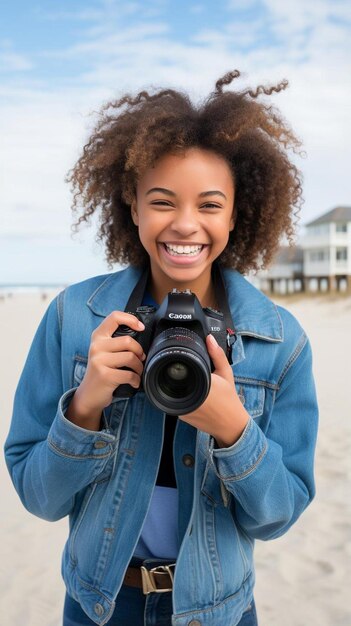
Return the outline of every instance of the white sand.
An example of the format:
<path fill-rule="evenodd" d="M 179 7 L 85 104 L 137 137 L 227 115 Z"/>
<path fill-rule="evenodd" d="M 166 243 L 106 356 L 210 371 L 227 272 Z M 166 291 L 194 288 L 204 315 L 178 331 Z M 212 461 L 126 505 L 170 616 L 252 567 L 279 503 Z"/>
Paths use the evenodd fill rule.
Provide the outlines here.
<path fill-rule="evenodd" d="M 334 300 L 325 296 L 298 300 L 285 300 L 283 304 L 294 313 L 306 330 L 311 340 L 314 354 L 314 367 L 320 405 L 320 431 L 316 463 L 317 499 L 285 537 L 268 543 L 257 542 L 256 551 L 257 578 L 256 595 L 260 626 L 351 626 L 351 610 L 347 590 L 351 581 L 351 542 L 350 491 L 351 475 L 350 450 L 351 416 L 349 396 L 351 385 L 351 298 L 341 297 Z M 64 593 L 64 587 L 60 573 L 61 552 L 67 535 L 67 520 L 51 523 L 40 520 L 29 514 L 22 506 L 14 490 L 1 455 L 0 462 L 1 496 L 0 500 L 1 538 L 0 578 L 1 600 L 1 623 L 13 626 L 60 626 Z M 34 332 L 54 292 L 50 292 L 45 300 L 38 294 L 19 294 L 0 296 L 1 360 L 0 393 L 0 438 L 3 443 L 8 431 L 14 391 Z"/>

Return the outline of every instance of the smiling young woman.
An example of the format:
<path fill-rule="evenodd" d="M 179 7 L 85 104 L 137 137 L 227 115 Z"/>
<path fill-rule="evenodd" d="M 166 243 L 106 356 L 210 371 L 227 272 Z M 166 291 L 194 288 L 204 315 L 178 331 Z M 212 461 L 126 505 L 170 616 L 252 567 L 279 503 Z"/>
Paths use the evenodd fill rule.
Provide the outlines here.
<path fill-rule="evenodd" d="M 99 121 L 69 177 L 74 189 L 74 209 L 81 203 L 84 210 L 76 225 L 100 211 L 100 239 L 105 241 L 108 261 L 128 264 L 125 269 L 69 286 L 51 303 L 34 339 L 16 393 L 12 423 L 6 446 L 6 459 L 16 488 L 27 510 L 50 521 L 70 516 L 70 530 L 62 561 L 62 571 L 67 590 L 63 626 L 161 626 L 199 624 L 203 626 L 257 626 L 254 598 L 254 539 L 269 540 L 285 534 L 315 496 L 313 465 L 318 416 L 309 341 L 296 319 L 266 298 L 242 274 L 270 263 L 283 233 L 291 239 L 301 196 L 300 175 L 287 153 L 301 145 L 277 111 L 257 98 L 286 88 L 286 81 L 268 89 L 223 91 L 240 73 L 233 70 L 217 81 L 214 92 L 199 106 L 193 105 L 186 94 L 170 89 L 124 97 L 103 107 Z M 175 289 L 192 291 L 204 306 L 228 310 L 223 328 L 224 350 L 207 331 L 197 338 L 210 365 L 208 395 L 195 410 L 179 417 L 160 410 L 141 384 L 152 348 L 138 340 L 146 328 L 132 313 L 140 305 L 155 312 L 166 293 Z M 189 327 L 176 328 L 169 317 L 176 349 L 182 351 Z M 177 397 L 182 403 L 194 381 L 193 368 Z M 128 309 L 140 282 L 142 286 L 136 307 Z M 120 325 L 129 327 L 126 332 L 115 333 Z M 215 289 L 220 276 L 223 290 Z M 132 385 L 135 395 L 124 393 Z"/>

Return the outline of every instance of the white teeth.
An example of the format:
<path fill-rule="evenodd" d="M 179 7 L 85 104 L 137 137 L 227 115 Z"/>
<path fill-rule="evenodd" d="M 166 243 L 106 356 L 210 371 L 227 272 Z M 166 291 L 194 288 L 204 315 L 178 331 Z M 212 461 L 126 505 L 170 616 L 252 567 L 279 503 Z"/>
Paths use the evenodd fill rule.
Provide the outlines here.
<path fill-rule="evenodd" d="M 202 250 L 203 246 L 204 245 L 184 245 L 164 244 L 167 250 L 170 254 L 177 255 L 183 255 L 194 256 L 198 254 Z"/>

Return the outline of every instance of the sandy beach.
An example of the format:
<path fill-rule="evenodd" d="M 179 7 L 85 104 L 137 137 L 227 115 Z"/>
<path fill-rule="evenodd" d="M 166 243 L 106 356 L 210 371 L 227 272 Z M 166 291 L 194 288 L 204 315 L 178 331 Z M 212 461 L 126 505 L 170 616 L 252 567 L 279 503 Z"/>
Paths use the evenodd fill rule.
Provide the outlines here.
<path fill-rule="evenodd" d="M 256 544 L 256 559 L 257 581 L 255 594 L 260 626 L 351 626 L 351 610 L 347 589 L 351 580 L 351 518 L 350 514 L 351 478 L 351 404 L 349 399 L 351 340 L 351 296 L 324 296 L 294 297 L 276 300 L 295 315 L 310 336 L 314 357 L 314 370 L 320 406 L 320 427 L 316 461 L 317 495 L 315 501 L 285 537 L 271 542 Z M 0 583 L 1 595 L 1 623 L 13 626 L 60 626 L 64 594 L 64 587 L 60 572 L 61 553 L 67 534 L 67 520 L 51 523 L 37 519 L 23 508 L 11 482 L 1 453 L 0 466 L 1 496 L 0 502 L 1 536 Z M 9 428 L 14 391 L 30 344 L 37 326 L 50 301 L 58 292 L 47 290 L 30 293 L 6 292 L 0 294 L 1 362 L 0 393 L 0 438 L 2 447 Z"/>

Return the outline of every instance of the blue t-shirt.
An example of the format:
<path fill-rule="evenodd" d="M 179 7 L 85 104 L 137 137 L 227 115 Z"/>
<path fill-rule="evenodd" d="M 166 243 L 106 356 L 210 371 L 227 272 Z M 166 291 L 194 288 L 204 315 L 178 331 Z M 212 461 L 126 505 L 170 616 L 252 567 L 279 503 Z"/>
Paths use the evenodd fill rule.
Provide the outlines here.
<path fill-rule="evenodd" d="M 159 558 L 172 559 L 176 560 L 179 551 L 178 542 L 178 489 L 174 488 L 158 486 L 156 484 L 152 497 L 149 510 L 145 520 L 139 540 L 134 553 L 134 556 L 144 559 L 149 558 Z"/>

